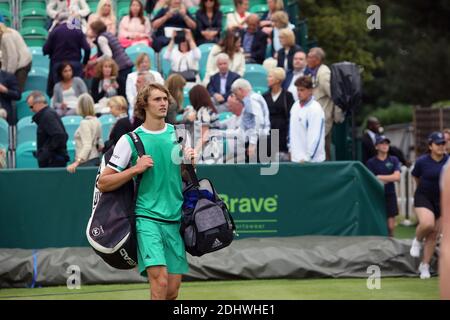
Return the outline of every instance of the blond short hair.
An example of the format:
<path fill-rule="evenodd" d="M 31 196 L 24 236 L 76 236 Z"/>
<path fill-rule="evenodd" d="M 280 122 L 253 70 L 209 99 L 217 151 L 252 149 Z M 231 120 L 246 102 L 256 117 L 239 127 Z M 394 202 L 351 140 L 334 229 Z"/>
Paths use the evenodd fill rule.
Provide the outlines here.
<path fill-rule="evenodd" d="M 289 24 L 289 17 L 287 13 L 283 11 L 277 11 L 271 15 L 271 21 L 275 24 L 279 24 L 283 29 L 283 27 L 287 27 Z"/>
<path fill-rule="evenodd" d="M 267 73 L 276 79 L 277 80 L 281 82 L 283 82 L 284 81 L 286 77 L 286 73 L 284 69 L 280 67 L 277 67 L 272 69 Z"/>
<path fill-rule="evenodd" d="M 127 102 L 125 98 L 122 96 L 112 96 L 108 101 L 108 103 L 107 103 L 110 108 L 115 107 L 124 112 L 126 112 L 128 108 Z"/>
<path fill-rule="evenodd" d="M 89 116 L 93 116 L 95 115 L 94 110 L 94 103 L 93 99 L 90 94 L 86 93 L 82 93 L 78 98 L 77 109 L 77 113 L 83 117 Z"/>
<path fill-rule="evenodd" d="M 286 45 L 290 47 L 294 46 L 295 44 L 295 35 L 293 31 L 289 28 L 283 28 L 285 29 L 281 29 L 279 33 L 279 37 L 285 37 L 286 39 Z"/>

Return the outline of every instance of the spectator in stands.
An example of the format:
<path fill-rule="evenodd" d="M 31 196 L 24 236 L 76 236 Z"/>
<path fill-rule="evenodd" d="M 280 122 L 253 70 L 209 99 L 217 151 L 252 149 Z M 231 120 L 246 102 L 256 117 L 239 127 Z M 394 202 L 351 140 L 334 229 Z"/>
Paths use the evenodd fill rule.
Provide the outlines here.
<path fill-rule="evenodd" d="M 128 74 L 132 72 L 133 63 L 126 53 L 123 47 L 121 47 L 117 37 L 108 32 L 107 31 L 106 26 L 102 21 L 98 20 L 91 24 L 91 30 L 96 39 L 94 42 L 98 49 L 98 59 L 89 61 L 90 65 L 98 63 L 107 58 L 113 58 L 119 67 L 117 81 L 119 85 L 118 94 L 125 97 L 126 79 Z"/>
<path fill-rule="evenodd" d="M 265 58 L 267 45 L 267 34 L 261 31 L 259 27 L 259 16 L 255 14 L 250 14 L 246 20 L 247 27 L 241 30 L 242 48 L 243 46 L 244 54 L 246 59 L 246 63 L 253 63 L 262 64 Z"/>
<path fill-rule="evenodd" d="M 179 74 L 174 73 L 170 75 L 167 79 L 165 85 L 169 92 L 171 96 L 169 99 L 169 107 L 166 118 L 166 123 L 175 124 L 176 122 L 176 116 L 183 111 L 184 103 L 184 88 L 186 84 L 186 80 Z"/>
<path fill-rule="evenodd" d="M 144 73 L 146 72 L 151 74 L 154 78 L 157 83 L 164 85 L 164 80 L 159 72 L 151 70 L 151 62 L 149 56 L 145 53 L 140 53 L 136 59 L 136 63 L 135 63 L 137 71 L 128 74 L 126 82 L 126 96 L 130 106 L 133 111 L 134 107 L 135 100 L 137 96 L 136 84 L 139 73 Z"/>
<path fill-rule="evenodd" d="M 75 173 L 77 167 L 98 166 L 100 165 L 100 155 L 104 146 L 102 138 L 102 131 L 100 122 L 94 113 L 94 102 L 92 98 L 89 94 L 85 93 L 79 97 L 77 108 L 77 113 L 83 117 L 74 135 L 75 145 L 75 161 L 71 164 L 67 166 L 67 171 L 71 173 Z"/>
<path fill-rule="evenodd" d="M 172 38 L 164 55 L 164 59 L 171 61 L 171 72 L 180 73 L 184 77 L 187 82 L 195 82 L 200 81 L 198 73 L 199 68 L 198 63 L 201 57 L 201 52 L 197 46 L 190 30 L 187 29 L 174 32 Z"/>
<path fill-rule="evenodd" d="M 242 77 L 245 71 L 245 58 L 241 44 L 240 33 L 227 30 L 223 38 L 220 43 L 212 47 L 207 60 L 206 72 L 203 82 L 206 86 L 210 81 L 210 77 L 218 72 L 218 69 L 216 60 L 219 53 L 226 53 L 230 60 L 229 66 L 229 70 L 234 72 L 238 74 Z"/>
<path fill-rule="evenodd" d="M 325 140 L 326 140 L 325 144 L 327 160 L 331 160 L 331 143 L 333 122 L 340 123 L 344 121 L 344 115 L 341 109 L 337 106 L 334 103 L 331 96 L 330 82 L 331 74 L 329 67 L 324 64 L 325 56 L 325 52 L 320 47 L 316 47 L 309 50 L 307 57 L 307 61 L 308 67 L 311 73 L 314 89 L 314 96 L 316 100 L 322 107 L 325 113 L 325 131 L 326 135 Z"/>
<path fill-rule="evenodd" d="M 262 15 L 260 23 L 260 27 L 262 28 L 262 31 L 268 35 L 271 35 L 273 30 L 273 23 L 271 19 L 273 14 L 278 11 L 284 11 L 284 4 L 283 0 L 267 0 L 268 11 Z"/>
<path fill-rule="evenodd" d="M 293 57 L 295 53 L 303 50 L 300 46 L 295 43 L 295 35 L 293 31 L 288 28 L 280 30 L 279 37 L 282 47 L 277 53 L 277 62 L 278 60 L 277 66 L 282 68 L 288 71 L 293 69 Z"/>
<path fill-rule="evenodd" d="M 91 50 L 85 35 L 79 28 L 75 28 L 67 25 L 68 13 L 60 13 L 58 16 L 58 24 L 49 34 L 46 42 L 43 47 L 43 55 L 49 55 L 50 61 L 50 67 L 47 85 L 47 92 L 48 96 L 53 97 L 53 92 L 54 84 L 60 80 L 58 71 L 60 64 L 67 61 L 72 65 L 73 76 L 82 77 L 83 70 L 83 66 L 87 65 L 90 55 Z M 80 62 L 82 57 L 81 50 L 84 50 L 84 54 L 83 63 Z"/>
<path fill-rule="evenodd" d="M 443 132 L 444 132 L 444 136 L 446 141 L 446 144 L 445 149 L 447 154 L 450 154 L 450 128 L 445 128 Z"/>
<path fill-rule="evenodd" d="M 151 45 L 151 26 L 150 22 L 148 18 L 144 16 L 144 7 L 140 0 L 132 0 L 130 3 L 130 10 L 128 15 L 124 16 L 121 20 L 119 27 L 119 41 L 124 48 L 140 43 L 147 45 Z"/>
<path fill-rule="evenodd" d="M 1 70 L 14 74 L 17 79 L 19 90 L 23 92 L 29 71 L 31 70 L 32 60 L 32 56 L 23 38 L 17 30 L 7 27 L 4 23 L 4 17 L 0 14 L 0 48 L 2 65 Z"/>
<path fill-rule="evenodd" d="M 220 4 L 219 0 L 201 0 L 200 3 L 199 9 L 196 13 L 196 17 L 197 29 L 195 38 L 198 45 L 205 43 L 215 43 L 219 42 L 223 16 L 220 10 Z"/>
<path fill-rule="evenodd" d="M 36 138 L 37 147 L 35 155 L 37 159 L 40 168 L 53 167 L 65 167 L 69 159 L 66 143 L 68 139 L 68 135 L 60 118 L 54 109 L 48 107 L 44 94 L 38 91 L 33 91 L 27 98 L 27 103 L 31 110 L 35 114 L 31 120 L 37 124 L 37 140 Z"/>
<path fill-rule="evenodd" d="M 367 128 L 362 138 L 362 156 L 363 164 L 367 164 L 367 161 L 377 155 L 377 153 L 375 148 L 375 144 L 377 137 L 381 134 L 380 129 L 380 121 L 375 117 L 371 116 L 367 118 Z"/>
<path fill-rule="evenodd" d="M 295 26 L 289 22 L 289 17 L 287 13 L 283 11 L 277 11 L 273 13 L 271 19 L 273 27 L 271 36 L 269 37 L 269 41 L 272 46 L 272 51 L 275 58 L 279 50 L 283 48 L 283 46 L 280 41 L 279 35 L 280 31 L 287 28 L 293 30 Z"/>
<path fill-rule="evenodd" d="M 91 89 L 92 97 L 95 103 L 99 103 L 101 101 L 100 105 L 107 106 L 107 102 L 110 97 L 116 96 L 119 90 L 119 85 L 117 81 L 118 71 L 118 66 L 114 60 L 110 58 L 104 59 L 96 65 L 96 74 L 93 79 Z"/>
<path fill-rule="evenodd" d="M 414 207 L 419 223 L 416 229 L 416 235 L 412 243 L 410 254 L 412 257 L 419 258 L 421 253 L 422 243 L 424 241 L 423 246 L 424 250 L 422 260 L 419 266 L 420 278 L 425 279 L 430 278 L 429 264 L 433 256 L 440 231 L 441 202 L 440 197 L 440 178 L 443 168 L 449 157 L 445 152 L 445 140 L 442 132 L 432 132 L 428 138 L 428 144 L 429 152 L 416 160 L 414 167 L 411 173 L 415 180 L 417 187 L 414 196 Z"/>
<path fill-rule="evenodd" d="M 440 292 L 441 299 L 450 300 L 450 166 L 448 161 L 445 171 L 442 176 L 442 194 L 441 198 L 442 218 L 441 224 L 442 226 L 442 236 L 440 246 L 439 264 Z"/>
<path fill-rule="evenodd" d="M 55 84 L 53 92 L 55 93 L 52 99 L 52 106 L 57 112 L 58 116 L 75 115 L 79 96 L 84 93 L 88 92 L 87 88 L 84 82 L 81 78 L 74 76 L 73 72 L 73 68 L 70 62 L 64 62 L 58 65 L 58 77 L 62 80 Z"/>
<path fill-rule="evenodd" d="M 58 20 L 58 15 L 62 12 L 69 12 L 72 17 L 79 17 L 81 21 L 82 25 L 83 32 L 87 31 L 86 30 L 86 19 L 90 13 L 90 9 L 86 1 L 87 0 L 71 0 L 67 1 L 63 0 L 49 0 L 46 8 L 48 17 L 52 20 L 49 21 L 50 31 L 55 25 L 54 20 Z"/>
<path fill-rule="evenodd" d="M 16 113 L 14 108 L 12 104 L 13 100 L 21 100 L 21 93 L 16 77 L 11 73 L 1 70 L 0 71 L 0 109 L 4 109 L 6 113 L 6 119 L 9 125 L 15 125 L 16 121 Z"/>
<path fill-rule="evenodd" d="M 187 126 L 193 138 L 193 144 L 194 148 L 200 156 L 202 162 L 208 158 L 207 154 L 202 152 L 206 148 L 208 141 L 209 128 L 215 124 L 218 120 L 218 115 L 213 103 L 206 88 L 202 85 L 198 84 L 191 88 L 189 95 L 190 105 L 184 109 L 183 117 L 183 121 Z"/>
<path fill-rule="evenodd" d="M 294 101 L 298 101 L 297 89 L 295 85 L 295 81 L 299 78 L 305 75 L 306 67 L 306 56 L 305 52 L 301 51 L 296 51 L 293 57 L 293 69 L 286 72 L 286 78 L 283 83 L 283 89 L 287 90 L 293 95 Z"/>
<path fill-rule="evenodd" d="M 92 36 L 92 32 L 90 28 L 91 23 L 97 20 L 101 20 L 107 27 L 107 31 L 116 36 L 116 28 L 117 18 L 112 4 L 112 0 L 100 0 L 97 6 L 97 12 L 90 15 L 89 16 L 87 29 L 89 30 L 87 32 L 88 39 L 93 45 L 94 37 Z"/>
<path fill-rule="evenodd" d="M 113 126 L 109 135 L 109 139 L 105 143 L 103 153 L 106 153 L 110 148 L 114 147 L 117 142 L 121 136 L 133 130 L 132 124 L 130 120 L 127 112 L 128 106 L 127 102 L 125 98 L 121 96 L 113 96 L 108 101 L 108 106 L 111 110 L 111 114 L 116 118 L 116 122 Z"/>
<path fill-rule="evenodd" d="M 227 105 L 227 101 L 228 97 L 231 93 L 231 87 L 233 83 L 236 79 L 240 78 L 240 75 L 234 72 L 229 70 L 230 59 L 226 53 L 220 53 L 217 55 L 216 62 L 218 72 L 211 77 L 207 87 L 209 93 L 212 98 L 212 100 L 218 111 L 219 112 L 224 112 L 228 111 Z"/>
<path fill-rule="evenodd" d="M 277 67 L 268 72 L 268 78 L 267 78 L 269 90 L 263 95 L 268 107 L 270 115 L 271 135 L 273 130 L 278 130 L 278 136 L 279 138 L 278 143 L 279 157 L 280 161 L 289 161 L 287 142 L 290 112 L 294 101 L 292 94 L 281 87 L 286 75 L 284 69 Z"/>
<path fill-rule="evenodd" d="M 260 150 L 259 145 L 263 139 L 267 139 L 270 132 L 270 122 L 268 106 L 264 98 L 259 94 L 254 92 L 250 83 L 244 79 L 237 79 L 232 85 L 231 87 L 233 94 L 229 96 L 228 100 L 234 100 L 236 99 L 242 103 L 244 107 L 242 117 L 241 128 L 246 140 L 246 162 L 254 162 L 263 160 L 260 156 L 267 156 L 269 150 Z"/>
<path fill-rule="evenodd" d="M 152 27 L 154 31 L 153 43 L 153 47 L 157 53 L 158 52 L 169 43 L 172 35 L 173 28 L 196 30 L 196 23 L 181 0 L 168 0 L 168 7 L 161 9 L 152 21 Z"/>
<path fill-rule="evenodd" d="M 246 22 L 247 17 L 251 14 L 247 11 L 249 8 L 249 0 L 234 0 L 235 11 L 231 13 L 228 13 L 226 17 L 227 25 L 226 23 L 226 28 L 233 31 L 237 29 L 241 30 L 246 28 L 247 27 Z"/>
<path fill-rule="evenodd" d="M 387 219 L 387 224 L 390 238 L 394 236 L 395 222 L 395 218 L 398 214 L 398 210 L 397 199 L 394 182 L 400 181 L 400 171 L 401 173 L 400 163 L 397 157 L 388 155 L 389 151 L 390 140 L 384 136 L 377 136 L 375 144 L 377 155 L 368 160 L 367 165 L 368 169 L 373 173 L 384 186 L 385 200 Z"/>
<path fill-rule="evenodd" d="M 312 162 L 321 162 L 325 161 L 325 127 L 324 129 L 325 116 L 324 111 L 313 95 L 313 84 L 311 78 L 307 76 L 303 76 L 296 80 L 295 84 L 298 90 L 299 101 L 295 102 L 291 109 L 290 116 L 289 136 L 291 161 L 299 163 Z"/>

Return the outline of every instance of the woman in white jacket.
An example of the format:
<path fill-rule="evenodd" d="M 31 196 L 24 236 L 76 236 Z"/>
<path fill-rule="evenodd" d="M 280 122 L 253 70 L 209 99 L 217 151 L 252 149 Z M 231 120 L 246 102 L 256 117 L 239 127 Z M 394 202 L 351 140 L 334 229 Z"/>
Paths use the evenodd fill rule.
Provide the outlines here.
<path fill-rule="evenodd" d="M 85 93 L 79 97 L 77 109 L 78 114 L 83 117 L 78 128 L 75 132 L 74 138 L 75 140 L 75 161 L 67 167 L 67 171 L 71 173 L 75 173 L 77 166 L 98 166 L 100 163 L 100 154 L 104 145 L 102 137 L 102 131 L 100 122 L 94 113 L 94 102 L 92 98 L 89 94 Z"/>

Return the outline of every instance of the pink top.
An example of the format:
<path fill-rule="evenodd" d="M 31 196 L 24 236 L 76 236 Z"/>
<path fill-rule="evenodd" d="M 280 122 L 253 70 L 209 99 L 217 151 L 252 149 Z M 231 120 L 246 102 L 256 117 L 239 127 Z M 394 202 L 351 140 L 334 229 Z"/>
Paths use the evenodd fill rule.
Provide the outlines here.
<path fill-rule="evenodd" d="M 151 27 L 148 17 L 144 17 L 145 21 L 144 25 L 142 24 L 140 19 L 136 17 L 130 18 L 128 15 L 123 17 L 120 23 L 119 28 L 119 33 L 118 38 L 130 38 L 132 39 L 137 38 L 150 37 Z"/>

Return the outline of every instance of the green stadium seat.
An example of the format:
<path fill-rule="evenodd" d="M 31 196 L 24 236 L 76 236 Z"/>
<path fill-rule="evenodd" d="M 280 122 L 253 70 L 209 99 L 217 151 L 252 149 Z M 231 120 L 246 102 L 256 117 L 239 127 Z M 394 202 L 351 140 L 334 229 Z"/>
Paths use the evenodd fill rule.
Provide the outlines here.
<path fill-rule="evenodd" d="M 20 32 L 24 39 L 27 45 L 31 47 L 38 46 L 42 47 L 44 44 L 46 40 L 48 33 L 48 31 L 43 27 L 25 27 L 27 28 L 22 28 L 21 32 Z"/>
<path fill-rule="evenodd" d="M 162 75 L 164 79 L 166 79 L 170 73 L 171 69 L 171 64 L 169 60 L 163 58 L 167 50 L 167 46 L 163 48 L 162 49 L 159 54 L 160 62 L 160 72 Z"/>
<path fill-rule="evenodd" d="M 27 80 L 25 84 L 25 90 L 38 90 L 42 92 L 46 92 L 48 73 L 49 75 L 48 68 L 46 68 L 32 67 L 31 71 L 29 72 Z"/>
<path fill-rule="evenodd" d="M 47 15 L 45 7 L 44 8 L 40 7 L 28 7 L 24 9 L 22 8 L 19 16 L 20 18 L 20 25 L 22 29 L 25 28 L 45 28 L 47 21 Z M 31 3 L 28 5 L 30 6 L 33 4 Z"/>
<path fill-rule="evenodd" d="M 247 80 L 251 83 L 252 87 L 267 88 L 267 72 L 265 68 L 261 65 L 259 64 L 246 64 L 245 70 L 243 78 Z"/>
<path fill-rule="evenodd" d="M 223 5 L 233 6 L 234 8 L 234 0 L 220 0 L 220 4 Z"/>
<path fill-rule="evenodd" d="M 265 13 L 269 11 L 267 4 L 258 4 L 250 7 L 249 12 L 252 13 L 258 14 L 260 17 Z"/>
<path fill-rule="evenodd" d="M 16 152 L 16 168 L 38 168 L 38 164 L 37 159 L 33 156 L 33 151 L 36 151 L 37 146 L 35 141 L 28 141 L 23 143 L 22 143 L 17 147 Z"/>
<path fill-rule="evenodd" d="M 129 57 L 133 62 L 134 63 L 136 62 L 136 58 L 142 53 L 147 53 L 150 59 L 151 65 L 151 69 L 157 72 L 157 68 L 156 57 L 154 49 L 144 44 L 137 44 L 127 48 L 125 51 Z"/>
<path fill-rule="evenodd" d="M 11 27 L 13 25 L 12 23 L 14 19 L 12 12 L 12 4 L 8 1 L 1 1 L 0 4 L 0 14 L 4 17 L 5 23 L 8 27 Z"/>
<path fill-rule="evenodd" d="M 223 13 L 224 17 L 225 18 L 226 18 L 225 16 L 229 13 L 231 13 L 235 11 L 234 5 L 227 5 L 221 4 L 220 7 L 220 11 Z"/>
<path fill-rule="evenodd" d="M 97 10 L 97 6 L 99 2 L 99 0 L 88 0 L 87 3 L 92 13 L 96 13 Z"/>
<path fill-rule="evenodd" d="M 206 67 L 209 54 L 211 50 L 214 45 L 213 43 L 204 43 L 206 44 L 202 44 L 198 47 L 201 52 L 201 58 L 199 62 L 199 73 L 201 80 L 203 80 L 205 76 L 206 71 Z"/>
<path fill-rule="evenodd" d="M 6 120 L 2 118 L 0 118 L 0 149 L 6 149 L 6 151 L 9 147 L 9 126 Z"/>
<path fill-rule="evenodd" d="M 17 146 L 18 146 L 27 142 L 35 142 L 36 140 L 36 133 L 37 127 L 36 123 L 32 122 L 32 118 L 30 115 L 19 120 L 16 126 L 17 130 L 17 137 L 16 142 Z"/>
<path fill-rule="evenodd" d="M 199 9 L 199 7 L 197 6 L 193 6 L 188 8 L 188 12 L 195 18 L 196 13 Z"/>
<path fill-rule="evenodd" d="M 73 162 L 75 159 L 75 141 L 69 139 L 66 144 L 67 149 L 68 153 L 68 154 L 70 158 L 69 162 Z"/>
<path fill-rule="evenodd" d="M 130 3 L 128 2 L 126 3 L 119 3 L 117 7 L 117 17 L 119 24 L 121 20 L 121 19 L 129 13 L 130 7 Z"/>
<path fill-rule="evenodd" d="M 190 100 L 189 95 L 190 87 L 189 89 L 185 87 L 183 90 L 183 97 L 184 95 L 183 103 L 183 107 L 186 108 L 189 104 L 190 106 Z"/>
<path fill-rule="evenodd" d="M 48 56 L 44 56 L 42 51 L 42 47 L 29 47 L 29 49 L 32 55 L 32 66 L 35 67 L 49 70 L 49 63 L 50 61 Z"/>
<path fill-rule="evenodd" d="M 233 113 L 229 112 L 222 112 L 218 114 L 218 120 L 220 121 L 224 121 L 233 116 Z"/>
<path fill-rule="evenodd" d="M 22 0 L 20 5 L 21 17 L 25 11 L 29 9 L 36 9 L 42 12 L 42 10 L 46 10 L 46 2 L 44 1 L 39 1 L 35 0 L 29 1 L 24 1 Z"/>
<path fill-rule="evenodd" d="M 78 128 L 82 119 L 82 117 L 78 115 L 68 115 L 70 116 L 65 116 L 61 118 L 62 122 L 69 137 L 69 140 L 73 140 L 75 132 Z"/>
<path fill-rule="evenodd" d="M 102 115 L 99 119 L 100 122 L 102 127 L 102 139 L 105 141 L 109 139 L 109 135 L 111 130 L 113 126 L 116 122 L 117 120 L 114 116 L 110 114 L 105 114 L 107 115 Z"/>

